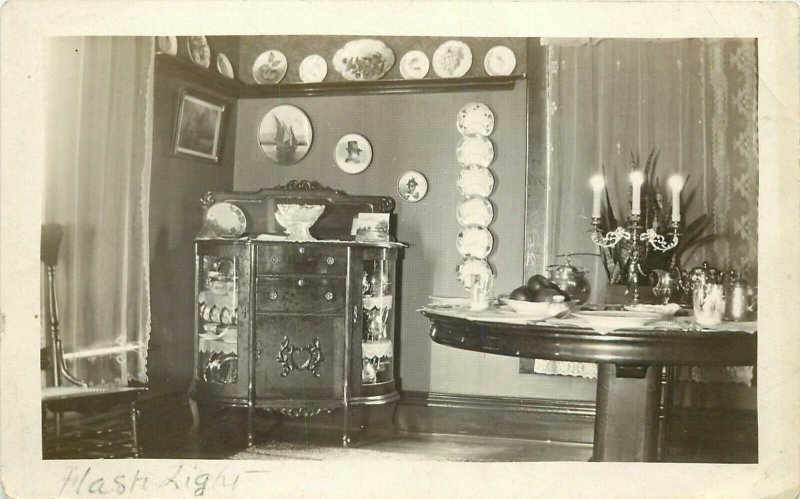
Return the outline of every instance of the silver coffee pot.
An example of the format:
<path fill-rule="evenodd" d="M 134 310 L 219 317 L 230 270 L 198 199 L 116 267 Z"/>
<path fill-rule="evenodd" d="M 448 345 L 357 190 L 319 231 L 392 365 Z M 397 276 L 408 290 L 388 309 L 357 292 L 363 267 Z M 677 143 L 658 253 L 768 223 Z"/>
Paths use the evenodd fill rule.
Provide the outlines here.
<path fill-rule="evenodd" d="M 577 255 L 581 255 L 600 256 L 592 253 L 568 253 L 555 256 L 565 258 L 564 264 L 560 265 L 551 265 L 547 267 L 548 279 L 555 284 L 573 300 L 577 300 L 579 304 L 583 303 L 588 299 L 591 289 L 589 281 L 587 277 L 588 269 L 584 267 L 578 267 L 571 265 L 571 257 Z"/>

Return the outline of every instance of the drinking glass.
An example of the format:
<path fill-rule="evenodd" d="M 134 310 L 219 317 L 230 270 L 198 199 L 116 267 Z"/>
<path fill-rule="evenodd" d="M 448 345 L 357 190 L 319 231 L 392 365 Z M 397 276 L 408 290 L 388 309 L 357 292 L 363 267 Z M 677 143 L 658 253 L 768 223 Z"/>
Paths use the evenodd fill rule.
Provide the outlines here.
<path fill-rule="evenodd" d="M 725 299 L 724 286 L 721 284 L 699 284 L 694 288 L 693 295 L 693 305 L 695 318 L 695 322 L 702 326 L 714 326 L 721 323 L 725 309 Z"/>

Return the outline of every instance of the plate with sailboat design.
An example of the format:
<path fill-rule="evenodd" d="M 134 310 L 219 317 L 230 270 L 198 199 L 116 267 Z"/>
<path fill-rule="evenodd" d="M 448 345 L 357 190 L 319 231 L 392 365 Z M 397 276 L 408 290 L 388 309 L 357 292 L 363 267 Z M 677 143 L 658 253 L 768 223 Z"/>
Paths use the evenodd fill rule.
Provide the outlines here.
<path fill-rule="evenodd" d="M 279 105 L 269 110 L 263 118 L 259 127 L 257 139 L 260 147 L 270 161 L 279 165 L 292 165 L 297 163 L 305 157 L 311 146 L 313 138 L 313 130 L 308 116 L 298 107 L 290 105 Z"/>

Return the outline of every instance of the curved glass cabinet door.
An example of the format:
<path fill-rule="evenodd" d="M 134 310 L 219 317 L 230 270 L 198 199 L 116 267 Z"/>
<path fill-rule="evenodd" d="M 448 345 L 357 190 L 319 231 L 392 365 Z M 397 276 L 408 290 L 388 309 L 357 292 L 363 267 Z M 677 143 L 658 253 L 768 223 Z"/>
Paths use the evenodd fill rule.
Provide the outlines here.
<path fill-rule="evenodd" d="M 361 386 L 389 383 L 394 380 L 394 308 L 395 260 L 389 259 L 364 260 L 364 272 L 362 278 L 362 309 L 363 316 L 361 342 Z"/>
<path fill-rule="evenodd" d="M 238 315 L 239 311 L 238 296 L 238 287 L 237 256 L 221 256 L 203 255 L 200 259 L 200 265 L 198 269 L 198 291 L 196 300 L 198 332 L 197 345 L 196 379 L 207 383 L 228 384 L 236 384 L 239 374 Z"/>

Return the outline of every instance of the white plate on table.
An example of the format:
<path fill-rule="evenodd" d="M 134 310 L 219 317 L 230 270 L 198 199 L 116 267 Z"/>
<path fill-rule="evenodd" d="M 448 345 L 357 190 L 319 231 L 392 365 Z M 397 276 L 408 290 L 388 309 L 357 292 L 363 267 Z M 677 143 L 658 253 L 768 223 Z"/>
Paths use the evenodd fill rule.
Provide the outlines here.
<path fill-rule="evenodd" d="M 522 314 L 530 314 L 553 317 L 569 310 L 569 306 L 565 303 L 545 302 L 533 302 L 518 300 L 514 300 L 505 298 L 500 300 L 501 303 L 509 307 L 517 313 Z"/>
<path fill-rule="evenodd" d="M 463 297 L 441 296 L 429 296 L 429 299 L 433 305 L 443 306 L 462 307 L 468 307 L 470 303 L 470 298 Z"/>
<path fill-rule="evenodd" d="M 641 327 L 650 323 L 658 321 L 663 317 L 659 314 L 641 312 L 623 311 L 589 311 L 575 312 L 573 315 L 587 322 L 592 326 L 610 329 L 620 329 Z"/>

